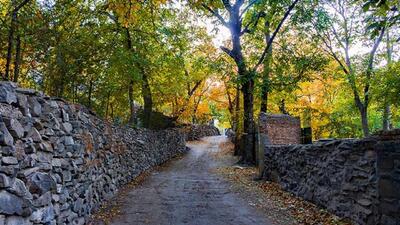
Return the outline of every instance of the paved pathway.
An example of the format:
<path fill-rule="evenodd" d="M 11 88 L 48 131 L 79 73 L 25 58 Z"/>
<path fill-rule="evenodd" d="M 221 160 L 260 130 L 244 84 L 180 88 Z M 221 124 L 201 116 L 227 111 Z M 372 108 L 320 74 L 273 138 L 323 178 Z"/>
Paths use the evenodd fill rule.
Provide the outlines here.
<path fill-rule="evenodd" d="M 210 170 L 221 165 L 221 162 L 216 162 L 212 156 L 213 152 L 219 151 L 218 145 L 226 140 L 223 136 L 209 137 L 200 142 L 194 142 L 187 144 L 192 150 L 181 159 L 173 162 L 166 168 L 159 172 L 155 172 L 147 178 L 143 184 L 128 192 L 121 208 L 121 215 L 114 219 L 111 224 L 116 225 L 233 225 L 271 225 L 267 218 L 256 209 L 252 207 L 238 195 L 229 191 L 229 184 Z"/>

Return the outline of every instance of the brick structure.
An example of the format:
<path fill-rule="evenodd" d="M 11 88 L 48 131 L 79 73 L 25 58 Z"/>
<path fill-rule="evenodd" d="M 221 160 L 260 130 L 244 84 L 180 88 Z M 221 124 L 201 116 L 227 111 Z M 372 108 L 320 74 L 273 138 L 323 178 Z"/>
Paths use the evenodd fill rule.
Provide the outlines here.
<path fill-rule="evenodd" d="M 269 144 L 276 145 L 297 144 L 301 144 L 301 130 L 300 119 L 297 117 L 293 117 L 288 115 L 282 114 L 269 114 L 261 113 L 259 119 L 259 125 L 260 133 L 266 134 L 268 137 Z"/>

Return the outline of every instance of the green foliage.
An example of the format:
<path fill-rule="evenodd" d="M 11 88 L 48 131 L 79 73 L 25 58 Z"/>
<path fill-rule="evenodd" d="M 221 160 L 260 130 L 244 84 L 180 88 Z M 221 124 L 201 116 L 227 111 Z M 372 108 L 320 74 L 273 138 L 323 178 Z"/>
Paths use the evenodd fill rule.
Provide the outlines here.
<path fill-rule="evenodd" d="M 373 91 L 376 96 L 376 99 L 385 100 L 380 102 L 383 104 L 385 102 L 390 104 L 397 105 L 400 101 L 400 61 L 389 64 L 377 71 L 374 81 L 374 85 L 375 89 Z"/>
<path fill-rule="evenodd" d="M 399 0 L 368 0 L 346 1 L 346 9 L 358 9 L 345 21 L 328 7 L 336 1 L 324 0 L 302 0 L 294 9 L 278 33 L 272 45 L 272 52 L 255 72 L 252 68 L 257 64 L 266 43 L 266 34 L 272 35 L 293 0 L 245 0 L 241 9 L 242 23 L 241 44 L 244 59 L 242 63 L 247 65 L 247 76 L 237 76 L 237 66 L 232 58 L 213 44 L 213 38 L 211 33 L 221 32 L 221 22 L 203 6 L 208 6 L 227 20 L 229 16 L 223 1 L 197 0 L 179 3 L 165 0 L 143 1 L 112 0 L 106 1 L 68 1 L 30 0 L 18 13 L 12 48 L 11 73 L 15 71 L 17 36 L 21 41 L 21 58 L 18 82 L 23 86 L 41 90 L 50 95 L 63 97 L 72 102 L 83 104 L 92 109 L 100 116 L 124 124 L 130 119 L 131 105 L 144 105 L 145 97 L 152 97 L 152 109 L 178 118 L 184 122 L 206 122 L 211 118 L 215 118 L 226 124 L 233 124 L 235 117 L 243 118 L 243 99 L 239 96 L 239 109 L 236 113 L 236 88 L 242 84 L 254 80 L 255 108 L 261 103 L 261 97 L 266 89 L 270 97 L 268 108 L 270 112 L 277 112 L 281 101 L 286 100 L 288 111 L 294 115 L 310 118 L 315 137 L 362 137 L 360 118 L 354 101 L 352 85 L 345 81 L 354 81 L 355 90 L 361 93 L 365 88 L 365 83 L 370 82 L 369 99 L 369 119 L 371 130 L 381 129 L 383 105 L 388 103 L 392 108 L 392 122 L 394 126 L 400 126 L 399 104 L 400 100 L 400 66 L 398 52 Z M 386 64 L 384 45 L 379 46 L 370 77 L 365 76 L 369 62 L 368 53 L 354 51 L 349 57 L 354 72 L 346 77 L 343 69 L 332 57 L 332 53 L 337 54 L 340 61 L 347 67 L 342 48 L 345 42 L 369 49 L 384 28 L 391 30 L 393 48 L 393 63 Z M 4 74 L 8 49 L 8 34 L 12 27 L 11 18 L 13 7 L 23 1 L 12 1 L 0 0 L 0 34 L 0 64 L 0 76 Z M 352 33 L 345 36 L 344 22 L 352 22 Z M 331 49 L 327 49 L 321 37 L 330 37 Z M 228 49 L 232 49 L 232 44 L 230 40 L 224 43 Z M 211 32 L 204 26 L 217 25 Z M 243 127 L 243 120 L 238 120 L 236 125 Z M 145 77 L 149 87 L 145 90 Z"/>

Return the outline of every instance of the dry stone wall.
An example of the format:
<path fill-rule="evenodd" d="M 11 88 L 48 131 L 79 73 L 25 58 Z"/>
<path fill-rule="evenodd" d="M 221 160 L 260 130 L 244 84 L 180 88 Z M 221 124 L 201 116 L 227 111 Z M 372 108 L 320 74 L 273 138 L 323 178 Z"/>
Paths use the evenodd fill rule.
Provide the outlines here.
<path fill-rule="evenodd" d="M 190 141 L 199 140 L 203 137 L 210 136 L 215 136 L 220 135 L 219 129 L 214 126 L 210 125 L 188 125 L 186 126 L 181 128 L 184 134 L 185 138 L 186 141 Z"/>
<path fill-rule="evenodd" d="M 349 218 L 356 224 L 371 224 L 400 225 L 400 129 L 387 133 L 383 133 L 369 138 L 358 140 L 334 140 L 306 145 L 266 145 L 265 150 L 265 162 L 263 175 L 267 179 L 279 183 L 286 190 L 317 204 L 342 217 Z"/>
<path fill-rule="evenodd" d="M 0 225 L 64 224 L 82 225 L 86 223 L 91 212 L 101 206 L 104 201 L 112 197 L 121 185 L 125 184 L 145 170 L 162 163 L 178 154 L 186 151 L 184 136 L 179 129 L 171 129 L 160 131 L 115 127 L 103 121 L 81 106 L 67 103 L 60 99 L 54 99 L 32 90 L 18 88 L 14 83 L 0 82 Z"/>

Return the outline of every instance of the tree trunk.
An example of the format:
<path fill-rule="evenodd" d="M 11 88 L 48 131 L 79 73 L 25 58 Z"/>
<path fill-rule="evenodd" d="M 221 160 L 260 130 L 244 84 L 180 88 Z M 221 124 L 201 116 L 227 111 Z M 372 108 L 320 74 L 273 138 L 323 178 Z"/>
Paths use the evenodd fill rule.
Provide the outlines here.
<path fill-rule="evenodd" d="M 195 97 L 194 99 L 194 103 L 193 116 L 193 121 L 192 119 L 193 124 L 196 124 L 198 122 L 196 114 L 198 109 L 198 107 L 202 99 L 202 95 L 200 95 L 198 100 L 196 101 Z"/>
<path fill-rule="evenodd" d="M 390 130 L 391 125 L 390 120 L 391 112 L 390 105 L 386 103 L 384 108 L 383 117 L 383 130 L 386 131 Z"/>
<path fill-rule="evenodd" d="M 136 125 L 137 121 L 136 109 L 135 108 L 133 94 L 133 87 L 134 83 L 132 75 L 129 76 L 131 76 L 129 80 L 128 91 L 128 95 L 130 111 L 130 117 L 128 123 L 132 125 Z M 133 53 L 134 52 L 132 42 L 132 40 L 129 29 L 126 27 L 125 26 L 126 44 L 127 49 Z"/>
<path fill-rule="evenodd" d="M 234 59 L 236 64 L 238 68 L 238 72 L 239 78 L 242 82 L 242 86 L 241 88 L 243 96 L 243 112 L 244 110 L 243 119 L 243 130 L 241 152 L 241 156 L 240 163 L 250 165 L 254 165 L 255 163 L 254 123 L 253 118 L 253 103 L 254 79 L 251 72 L 248 71 L 244 57 L 242 51 L 240 36 L 242 28 L 242 23 L 239 12 L 240 4 L 236 4 L 232 8 L 230 13 L 231 25 L 230 29 L 232 38 L 232 51 L 230 51 L 230 56 Z"/>
<path fill-rule="evenodd" d="M 268 87 L 264 87 L 263 85 L 261 92 L 262 92 L 261 95 L 262 95 L 261 98 L 261 104 L 260 111 L 266 113 L 267 113 L 268 98 L 269 96 L 268 97 L 269 92 Z M 269 78 L 264 77 L 264 81 Z"/>
<path fill-rule="evenodd" d="M 134 125 L 136 124 L 136 113 L 133 96 L 133 84 L 134 86 L 133 78 L 130 78 L 129 84 L 128 87 L 128 98 L 130 109 L 130 115 L 128 123 Z"/>
<path fill-rule="evenodd" d="M 16 52 L 14 64 L 14 73 L 13 80 L 14 82 L 18 82 L 19 74 L 20 70 L 21 58 L 21 39 L 20 35 L 17 35 L 16 42 Z"/>
<path fill-rule="evenodd" d="M 149 128 L 150 127 L 150 123 L 152 111 L 152 105 L 153 103 L 152 99 L 152 95 L 147 75 L 142 70 L 142 93 L 144 104 L 143 124 L 143 125 L 145 128 Z"/>
<path fill-rule="evenodd" d="M 238 132 L 239 124 L 240 106 L 240 89 L 239 84 L 237 84 L 235 96 L 235 107 L 233 113 L 233 127 L 232 127 L 235 132 Z"/>
<path fill-rule="evenodd" d="M 281 114 L 284 114 L 289 115 L 289 114 L 286 109 L 285 99 L 281 99 L 280 105 L 279 106 L 279 110 Z"/>
<path fill-rule="evenodd" d="M 57 45 L 56 65 L 58 69 L 57 73 L 56 71 L 56 76 L 54 81 L 52 81 L 52 88 L 54 95 L 55 95 L 61 98 L 63 97 L 64 91 L 65 86 L 64 81 L 66 78 L 66 64 L 64 56 L 62 52 L 63 51 L 59 49 L 60 47 L 58 43 Z"/>
<path fill-rule="evenodd" d="M 107 95 L 106 110 L 105 115 L 105 119 L 108 120 L 109 111 L 110 99 L 110 91 L 108 91 Z"/>
<path fill-rule="evenodd" d="M 24 1 L 17 5 L 15 7 L 12 12 L 11 23 L 8 36 L 8 45 L 7 50 L 6 63 L 5 74 L 3 78 L 3 79 L 8 80 L 9 80 L 10 76 L 10 67 L 12 58 L 13 38 L 15 30 L 16 30 L 18 15 L 19 10 L 30 1 L 28 0 L 24 0 Z M 12 5 L 14 5 L 16 2 L 17 1 L 12 1 Z"/>
<path fill-rule="evenodd" d="M 114 104 L 111 103 L 110 107 L 111 105 L 111 118 L 113 121 L 114 117 Z"/>
<path fill-rule="evenodd" d="M 365 137 L 369 136 L 370 133 L 369 132 L 368 116 L 368 112 L 367 107 L 363 106 L 359 107 L 358 107 L 360 112 L 361 118 L 362 128 L 364 136 Z"/>
<path fill-rule="evenodd" d="M 87 106 L 90 110 L 91 108 L 91 100 L 92 96 L 93 82 L 91 78 L 89 82 L 88 98 L 88 106 Z"/>
<path fill-rule="evenodd" d="M 253 106 L 254 101 L 253 97 L 254 81 L 250 79 L 244 83 L 242 89 L 244 106 L 243 104 L 244 111 L 243 120 L 243 148 L 241 162 L 242 163 L 250 165 L 255 165 L 255 156 L 254 129 Z"/>
<path fill-rule="evenodd" d="M 270 77 L 272 57 L 272 42 L 267 52 L 264 62 L 263 61 L 264 66 L 263 73 L 263 81 L 261 91 L 261 106 L 260 111 L 265 113 L 267 112 L 268 96 L 270 89 Z M 270 25 L 269 21 L 265 21 L 265 41 L 267 45 L 270 41 L 271 37 L 270 30 Z"/>
<path fill-rule="evenodd" d="M 14 33 L 16 28 L 17 20 L 17 12 L 15 11 L 14 10 L 12 14 L 11 25 L 9 30 L 8 39 L 8 43 L 6 60 L 5 71 L 4 79 L 7 80 L 11 79 L 10 78 L 10 67 L 12 59 L 12 54 L 14 38 Z"/>
<path fill-rule="evenodd" d="M 385 100 L 383 115 L 383 130 L 387 131 L 391 129 L 391 124 L 390 120 L 391 114 L 390 104 L 386 101 Z M 390 43 L 390 35 L 389 30 L 387 30 L 386 35 L 386 42 L 387 58 L 387 62 L 389 66 L 392 62 L 392 47 Z"/>
<path fill-rule="evenodd" d="M 239 84 L 237 84 L 236 90 L 235 103 L 235 107 L 233 121 L 233 130 L 235 133 L 235 137 L 234 142 L 235 146 L 234 151 L 234 155 L 237 156 L 242 155 L 242 152 L 240 144 L 240 129 L 239 131 L 240 123 L 239 119 L 240 113 L 240 93 L 241 95 Z"/>

